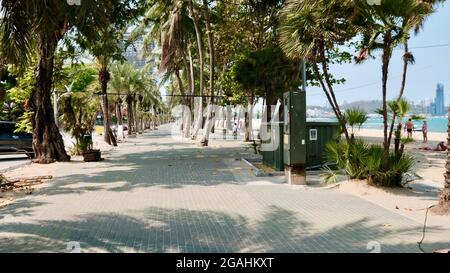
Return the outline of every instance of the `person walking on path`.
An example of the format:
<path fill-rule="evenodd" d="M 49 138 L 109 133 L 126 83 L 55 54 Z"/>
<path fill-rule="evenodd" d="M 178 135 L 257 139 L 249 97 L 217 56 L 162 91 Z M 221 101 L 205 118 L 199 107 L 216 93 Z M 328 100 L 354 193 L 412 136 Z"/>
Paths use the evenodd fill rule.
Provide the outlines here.
<path fill-rule="evenodd" d="M 238 132 L 238 128 L 237 123 L 234 123 L 232 131 L 233 131 L 234 140 L 235 139 L 237 139 Z"/>
<path fill-rule="evenodd" d="M 413 131 L 414 127 L 414 122 L 413 124 L 411 117 L 406 124 L 407 136 L 408 138 L 412 138 Z"/>
<path fill-rule="evenodd" d="M 427 135 L 428 131 L 428 126 L 427 121 L 423 121 L 422 129 L 423 137 L 423 143 L 427 143 L 428 141 Z"/>

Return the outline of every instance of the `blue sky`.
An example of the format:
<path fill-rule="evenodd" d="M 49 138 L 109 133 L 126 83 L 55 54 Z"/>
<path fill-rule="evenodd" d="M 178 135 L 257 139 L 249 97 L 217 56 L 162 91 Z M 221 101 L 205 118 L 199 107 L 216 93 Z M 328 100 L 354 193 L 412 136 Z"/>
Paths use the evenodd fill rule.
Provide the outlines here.
<path fill-rule="evenodd" d="M 436 85 L 440 83 L 444 84 L 445 100 L 447 106 L 450 101 L 450 2 L 443 5 L 438 6 L 437 11 L 426 20 L 423 30 L 416 36 L 413 36 L 410 41 L 410 50 L 413 54 L 416 60 L 415 64 L 409 67 L 409 71 L 405 93 L 405 97 L 409 100 L 417 102 L 427 97 L 433 100 L 435 93 Z M 330 68 L 335 77 L 347 79 L 346 83 L 335 87 L 337 98 L 339 103 L 360 100 L 381 99 L 381 60 L 377 52 L 377 58 L 358 65 L 354 64 L 335 65 Z M 402 57 L 403 49 L 399 47 L 394 53 L 392 58 L 389 77 L 388 94 L 389 98 L 393 98 L 398 94 L 401 82 L 402 68 Z M 320 88 L 310 87 L 307 90 L 307 101 L 308 105 L 316 105 L 325 106 L 326 98 Z M 414 48 L 418 47 L 447 44 L 447 46 L 422 48 Z"/>

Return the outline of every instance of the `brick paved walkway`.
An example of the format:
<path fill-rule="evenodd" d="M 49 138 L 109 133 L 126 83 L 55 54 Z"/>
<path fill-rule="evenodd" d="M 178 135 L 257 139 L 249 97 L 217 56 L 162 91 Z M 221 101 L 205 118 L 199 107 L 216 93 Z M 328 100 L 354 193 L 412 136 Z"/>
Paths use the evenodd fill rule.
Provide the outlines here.
<path fill-rule="evenodd" d="M 417 242 L 421 237 L 421 224 L 356 197 L 324 189 L 287 186 L 274 179 L 256 178 L 242 161 L 234 160 L 246 153 L 241 142 L 211 140 L 212 147 L 202 148 L 190 143 L 183 143 L 171 138 L 164 129 L 132 139 L 107 155 L 105 161 L 94 163 L 71 162 L 54 164 L 43 167 L 32 165 L 23 168 L 34 168 L 36 174 L 53 174 L 56 178 L 34 194 L 18 200 L 10 206 L 0 209 L 0 252 L 64 252 L 69 241 L 79 242 L 82 252 L 368 252 L 367 244 L 372 241 L 380 243 L 382 252 L 418 252 Z M 448 247 L 450 240 L 450 231 L 430 227 L 424 246 L 427 251 L 438 248 Z"/>

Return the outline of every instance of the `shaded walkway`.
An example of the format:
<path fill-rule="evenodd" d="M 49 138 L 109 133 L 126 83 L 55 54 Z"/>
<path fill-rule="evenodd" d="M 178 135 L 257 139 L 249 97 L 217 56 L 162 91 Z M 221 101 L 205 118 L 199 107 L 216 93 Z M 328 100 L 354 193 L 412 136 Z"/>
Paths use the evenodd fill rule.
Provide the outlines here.
<path fill-rule="evenodd" d="M 240 142 L 211 141 L 212 147 L 201 148 L 190 142 L 181 143 L 169 137 L 168 132 L 163 129 L 132 139 L 107 155 L 105 161 L 96 163 L 71 162 L 41 166 L 33 165 L 24 167 L 28 172 L 55 174 L 54 180 L 31 196 L 17 200 L 14 204 L 0 210 L 0 252 L 59 252 L 64 251 L 68 242 L 78 241 L 83 252 L 367 252 L 367 244 L 372 241 L 380 243 L 382 252 L 419 252 L 416 242 L 421 238 L 421 224 L 356 197 L 331 191 L 288 186 L 252 176 L 251 172 L 242 162 L 234 160 L 247 153 Z M 431 228 L 424 246 L 428 250 L 449 246 L 450 232 Z"/>

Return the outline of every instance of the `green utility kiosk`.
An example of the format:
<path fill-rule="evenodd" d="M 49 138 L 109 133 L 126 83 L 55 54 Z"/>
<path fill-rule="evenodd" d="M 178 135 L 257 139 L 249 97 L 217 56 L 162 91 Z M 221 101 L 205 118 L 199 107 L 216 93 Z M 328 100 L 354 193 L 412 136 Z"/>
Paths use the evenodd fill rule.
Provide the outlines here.
<path fill-rule="evenodd" d="M 284 113 L 284 159 L 286 179 L 289 184 L 296 185 L 306 185 L 306 141 L 307 137 L 306 132 L 306 92 L 298 90 L 300 91 L 296 91 L 286 92 L 283 97 Z"/>

